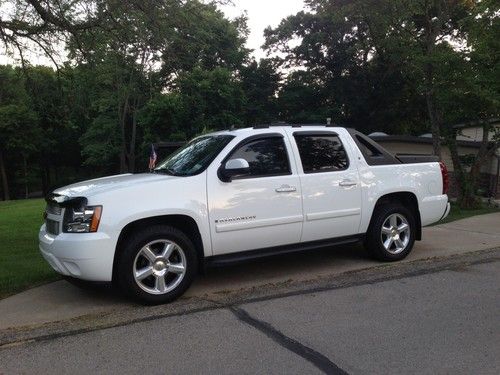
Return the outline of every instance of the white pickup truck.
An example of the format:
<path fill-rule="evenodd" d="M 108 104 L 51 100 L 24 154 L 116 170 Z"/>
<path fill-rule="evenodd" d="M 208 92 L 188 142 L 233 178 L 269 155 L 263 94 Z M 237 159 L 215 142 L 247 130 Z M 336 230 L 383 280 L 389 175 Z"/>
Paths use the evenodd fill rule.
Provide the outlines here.
<path fill-rule="evenodd" d="M 447 192 L 448 178 L 446 168 L 433 157 L 391 154 L 367 137 L 355 130 L 329 126 L 281 125 L 222 131 L 197 137 L 165 160 L 152 173 L 119 175 L 86 181 L 57 189 L 47 198 L 46 219 L 40 230 L 39 241 L 42 255 L 57 272 L 73 278 L 94 281 L 112 281 L 132 296 L 146 303 L 161 303 L 171 301 L 183 294 L 199 271 L 207 265 L 225 264 L 249 258 L 361 241 L 373 256 L 384 261 L 401 260 L 410 253 L 415 240 L 421 240 L 421 228 L 445 217 L 449 211 Z"/>

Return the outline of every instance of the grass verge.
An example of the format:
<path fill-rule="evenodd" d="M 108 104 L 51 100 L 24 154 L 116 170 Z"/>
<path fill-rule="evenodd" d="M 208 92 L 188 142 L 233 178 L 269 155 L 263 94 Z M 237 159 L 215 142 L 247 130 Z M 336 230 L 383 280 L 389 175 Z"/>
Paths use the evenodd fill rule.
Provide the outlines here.
<path fill-rule="evenodd" d="M 435 225 L 447 223 L 466 218 L 478 215 L 488 214 L 491 213 L 500 212 L 500 210 L 497 208 L 486 206 L 477 209 L 467 210 L 461 209 L 456 203 L 452 202 L 450 212 L 448 216 L 444 219 L 436 223 Z"/>
<path fill-rule="evenodd" d="M 38 250 L 38 232 L 43 220 L 42 216 L 45 205 L 44 199 L 23 200 L 0 202 L 0 299 L 28 288 L 50 281 L 60 278 L 45 261 Z"/>

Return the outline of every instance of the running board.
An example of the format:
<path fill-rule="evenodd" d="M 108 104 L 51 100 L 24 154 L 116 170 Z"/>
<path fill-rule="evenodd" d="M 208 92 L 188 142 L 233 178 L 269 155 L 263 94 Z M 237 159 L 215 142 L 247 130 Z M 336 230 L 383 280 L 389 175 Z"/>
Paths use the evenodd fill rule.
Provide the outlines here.
<path fill-rule="evenodd" d="M 363 241 L 365 234 L 355 235 L 329 239 L 307 242 L 303 243 L 286 245 L 246 251 L 234 253 L 218 255 L 205 258 L 205 267 L 221 267 L 236 264 L 255 259 L 305 251 L 322 248 L 357 243 Z"/>

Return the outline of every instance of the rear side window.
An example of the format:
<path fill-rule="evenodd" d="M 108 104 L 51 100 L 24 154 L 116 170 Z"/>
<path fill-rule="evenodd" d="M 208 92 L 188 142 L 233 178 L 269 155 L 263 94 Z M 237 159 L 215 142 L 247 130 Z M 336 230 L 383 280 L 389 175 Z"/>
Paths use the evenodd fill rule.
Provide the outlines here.
<path fill-rule="evenodd" d="M 242 178 L 248 178 L 281 175 L 286 175 L 291 173 L 286 147 L 282 138 L 280 137 L 273 137 L 251 141 L 237 148 L 232 154 L 230 159 L 240 158 L 244 159 L 249 163 L 250 169 L 250 175 L 245 176 Z"/>
<path fill-rule="evenodd" d="M 308 135 L 294 134 L 298 148 L 304 172 L 309 173 L 339 171 L 347 169 L 349 164 L 347 155 L 343 145 L 337 135 Z"/>

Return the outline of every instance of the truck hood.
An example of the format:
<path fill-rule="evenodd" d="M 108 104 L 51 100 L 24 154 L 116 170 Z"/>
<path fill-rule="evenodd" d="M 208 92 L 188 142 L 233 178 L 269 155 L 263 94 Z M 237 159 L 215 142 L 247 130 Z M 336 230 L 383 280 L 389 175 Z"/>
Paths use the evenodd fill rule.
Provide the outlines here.
<path fill-rule="evenodd" d="M 129 188 L 134 186 L 168 180 L 178 179 L 180 177 L 171 176 L 163 174 L 158 174 L 145 173 L 141 174 L 125 174 L 112 176 L 89 180 L 73 184 L 54 190 L 54 194 L 70 197 L 88 197 L 118 189 Z"/>

